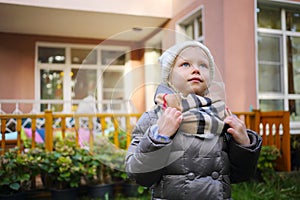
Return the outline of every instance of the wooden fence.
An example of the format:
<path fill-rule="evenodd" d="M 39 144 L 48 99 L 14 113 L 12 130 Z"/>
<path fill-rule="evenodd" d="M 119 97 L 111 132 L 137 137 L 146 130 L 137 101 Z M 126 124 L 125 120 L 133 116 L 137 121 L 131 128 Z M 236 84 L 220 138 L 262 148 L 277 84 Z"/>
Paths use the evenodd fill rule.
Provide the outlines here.
<path fill-rule="evenodd" d="M 255 131 L 261 135 L 263 140 L 263 145 L 268 146 L 272 146 L 272 145 L 276 146 L 279 150 L 281 155 L 276 162 L 276 169 L 279 171 L 291 171 L 291 157 L 290 134 L 290 113 L 287 111 L 282 111 L 262 112 L 259 110 L 255 110 L 252 112 L 236 112 L 235 114 L 240 118 L 244 120 L 247 128 Z"/>
<path fill-rule="evenodd" d="M 93 114 L 56 114 L 51 111 L 46 111 L 42 114 L 4 114 L 0 115 L 1 123 L 1 154 L 3 154 L 9 148 L 16 146 L 21 150 L 24 148 L 22 137 L 23 126 L 22 124 L 24 119 L 30 119 L 30 125 L 31 133 L 30 137 L 31 141 L 31 148 L 36 148 L 37 139 L 36 141 L 37 133 L 37 120 L 43 119 L 44 123 L 42 127 L 45 133 L 44 138 L 45 149 L 48 151 L 53 151 L 53 141 L 55 132 L 60 132 L 62 138 L 66 138 L 66 133 L 73 133 L 75 137 L 77 146 L 79 146 L 80 132 L 82 124 L 79 122 L 83 119 L 86 119 L 86 129 L 89 133 L 89 141 L 85 141 L 92 151 L 93 145 L 93 141 L 95 132 L 100 135 L 104 135 L 105 131 L 108 127 L 108 121 L 112 122 L 110 127 L 113 132 L 114 144 L 119 147 L 118 133 L 119 135 L 120 128 L 122 125 L 122 131 L 126 132 L 126 147 L 128 147 L 130 143 L 131 137 L 131 132 L 136 122 L 140 116 L 140 114 L 99 114 L 101 113 Z M 7 124 L 12 118 L 15 122 L 14 126 L 14 130 L 17 135 L 15 139 L 11 140 L 6 139 L 7 128 Z M 67 126 L 67 119 L 74 121 L 73 126 Z M 97 132 L 94 126 L 96 125 L 95 120 L 100 124 L 100 128 Z"/>
<path fill-rule="evenodd" d="M 66 136 L 66 132 L 71 130 L 75 135 L 77 145 L 80 146 L 80 129 L 82 125 L 80 121 L 85 118 L 86 122 L 86 128 L 89 133 L 89 137 L 88 142 L 90 150 L 92 151 L 94 142 L 94 134 L 100 134 L 104 135 L 106 130 L 111 127 L 113 132 L 113 140 L 116 146 L 119 146 L 119 132 L 121 126 L 126 135 L 126 147 L 128 147 L 130 143 L 132 129 L 140 116 L 140 114 L 69 114 L 56 114 L 49 111 L 44 112 L 46 113 L 38 114 L 4 114 L 0 115 L 2 136 L 1 141 L 1 154 L 3 154 L 7 148 L 18 146 L 20 150 L 23 148 L 23 142 L 21 138 L 21 134 L 23 126 L 22 124 L 24 119 L 30 119 L 31 139 L 31 149 L 36 147 L 37 120 L 43 119 L 44 121 L 43 129 L 45 130 L 44 139 L 45 147 L 47 151 L 53 151 L 53 136 L 55 131 L 60 130 L 62 139 Z M 258 110 L 251 112 L 234 112 L 234 114 L 244 121 L 247 128 L 251 129 L 259 133 L 263 139 L 263 145 L 274 145 L 281 151 L 281 156 L 277 161 L 276 169 L 282 171 L 291 171 L 290 141 L 289 112 L 285 111 L 262 112 Z M 6 140 L 7 124 L 12 119 L 14 119 L 15 125 L 15 131 L 17 134 L 17 138 L 13 140 Z M 72 126 L 67 126 L 67 120 L 71 120 L 74 122 Z M 99 126 L 95 132 L 95 127 L 98 122 Z M 111 123 L 109 128 L 107 118 Z"/>

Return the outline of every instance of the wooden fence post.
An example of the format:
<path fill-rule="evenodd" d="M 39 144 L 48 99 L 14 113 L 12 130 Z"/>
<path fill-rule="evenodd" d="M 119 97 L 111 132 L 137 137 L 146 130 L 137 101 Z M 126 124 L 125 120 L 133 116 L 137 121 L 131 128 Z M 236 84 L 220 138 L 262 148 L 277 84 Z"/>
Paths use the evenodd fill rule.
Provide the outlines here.
<path fill-rule="evenodd" d="M 53 118 L 52 111 L 50 110 L 46 110 L 45 113 L 45 145 L 46 151 L 51 152 L 53 149 L 53 132 L 52 134 L 53 130 L 52 131 Z"/>
<path fill-rule="evenodd" d="M 127 115 L 126 118 L 126 148 L 127 150 L 130 145 L 131 141 L 131 134 L 132 128 L 130 122 L 130 115 Z"/>
<path fill-rule="evenodd" d="M 94 140 L 93 125 L 94 125 L 93 122 L 93 116 L 89 116 L 88 118 L 88 122 L 89 136 L 90 134 L 89 141 L 89 148 L 90 152 L 93 152 L 94 146 Z"/>
<path fill-rule="evenodd" d="M 119 144 L 119 127 L 118 122 L 116 116 L 113 116 L 112 118 L 114 126 L 114 138 L 113 136 L 114 140 L 114 144 L 119 148 L 120 147 Z"/>
<path fill-rule="evenodd" d="M 18 154 L 22 153 L 21 152 L 22 147 L 21 146 L 21 131 L 22 123 L 22 119 L 16 119 L 17 123 L 16 125 L 17 137 L 17 147 L 19 148 L 18 150 Z"/>
<path fill-rule="evenodd" d="M 1 131 L 2 135 L 1 142 L 1 155 L 4 155 L 5 151 L 6 144 L 4 143 L 6 142 L 5 139 L 6 123 L 6 119 L 1 119 Z"/>
<path fill-rule="evenodd" d="M 253 131 L 258 132 L 256 133 L 260 134 L 260 124 L 261 123 L 260 119 L 261 121 L 260 116 L 260 112 L 262 111 L 258 110 L 253 110 L 254 114 L 255 112 L 254 120 Z"/>
<path fill-rule="evenodd" d="M 283 122 L 283 129 L 282 144 L 282 148 L 285 155 L 284 156 L 285 158 L 284 163 L 285 169 L 283 170 L 290 172 L 291 170 L 291 155 L 290 132 L 290 115 L 289 111 L 284 111 Z"/>

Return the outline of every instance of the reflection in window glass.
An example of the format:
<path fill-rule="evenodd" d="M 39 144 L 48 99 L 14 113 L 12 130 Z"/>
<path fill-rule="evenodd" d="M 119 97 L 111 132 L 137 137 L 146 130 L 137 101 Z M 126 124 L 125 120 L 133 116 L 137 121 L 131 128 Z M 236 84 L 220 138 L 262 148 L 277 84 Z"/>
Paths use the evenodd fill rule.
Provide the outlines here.
<path fill-rule="evenodd" d="M 269 111 L 280 110 L 284 110 L 284 101 L 281 99 L 277 99 L 275 100 L 259 100 L 260 108 L 261 111 Z"/>
<path fill-rule="evenodd" d="M 108 100 L 122 100 L 124 99 L 124 95 L 123 92 L 122 92 L 118 90 L 108 89 L 104 89 L 103 98 L 103 99 Z"/>
<path fill-rule="evenodd" d="M 282 76 L 280 68 L 280 65 L 266 65 L 260 64 L 259 67 L 259 92 L 283 92 L 282 89 L 282 85 L 281 83 L 282 79 L 281 78 Z"/>
<path fill-rule="evenodd" d="M 274 6 L 270 7 L 271 6 L 267 7 L 263 5 L 259 4 L 258 3 L 257 14 L 257 21 L 258 27 L 264 28 L 275 29 L 281 29 L 281 15 L 280 8 Z"/>
<path fill-rule="evenodd" d="M 291 121 L 300 121 L 300 100 L 289 100 L 289 104 L 290 118 Z"/>
<path fill-rule="evenodd" d="M 63 99 L 63 78 L 64 74 L 63 71 L 57 70 L 40 70 L 40 74 L 41 80 L 40 79 L 41 84 L 40 91 L 41 99 L 51 100 L 54 99 Z M 63 107 L 62 103 L 61 105 L 51 105 L 51 109 L 54 111 L 62 111 Z M 48 109 L 48 105 L 42 105 L 42 110 Z"/>
<path fill-rule="evenodd" d="M 65 48 L 61 48 L 43 47 L 38 47 L 38 62 L 41 63 L 49 63 L 49 64 L 53 63 L 57 64 L 61 64 L 65 63 L 66 54 L 65 53 Z"/>
<path fill-rule="evenodd" d="M 124 51 L 114 51 L 106 50 L 102 50 L 101 53 L 102 59 L 101 57 L 102 62 L 101 60 L 102 65 L 125 65 L 125 62 L 126 56 Z"/>
<path fill-rule="evenodd" d="M 96 96 L 97 76 L 97 71 L 92 69 L 72 69 L 71 77 L 72 85 L 72 99 L 82 99 L 90 95 L 95 96 Z"/>
<path fill-rule="evenodd" d="M 117 103 L 111 102 L 108 104 L 104 104 L 103 107 L 103 111 L 106 112 L 110 113 L 111 112 L 114 110 L 120 110 L 122 109 L 122 105 L 121 103 Z"/>
<path fill-rule="evenodd" d="M 76 49 L 72 48 L 71 51 L 71 63 L 74 64 L 97 64 L 97 52 L 96 50 L 88 49 Z"/>
<path fill-rule="evenodd" d="M 198 37 L 201 37 L 203 35 L 202 24 L 202 16 L 201 14 L 198 18 L 197 16 L 198 28 Z"/>
<path fill-rule="evenodd" d="M 105 71 L 103 74 L 103 98 L 109 100 L 113 99 L 117 99 L 119 100 L 124 99 L 124 89 L 123 91 L 124 85 L 124 81 L 123 72 L 113 71 Z"/>
<path fill-rule="evenodd" d="M 187 36 L 193 39 L 195 39 L 194 32 L 194 25 L 195 24 L 191 23 L 185 26 L 185 32 Z"/>
<path fill-rule="evenodd" d="M 259 75 L 258 73 L 259 79 L 259 92 L 283 92 L 282 83 L 283 80 L 281 56 L 281 48 L 280 41 L 281 41 L 280 37 L 275 36 L 273 35 L 259 34 L 258 37 L 258 49 Z"/>
<path fill-rule="evenodd" d="M 265 61 L 276 62 L 280 62 L 281 60 L 281 54 L 280 37 L 270 35 L 266 35 L 258 34 L 258 53 L 259 51 L 258 57 L 259 61 Z"/>
<path fill-rule="evenodd" d="M 295 32 L 297 31 L 298 33 L 300 30 L 300 12 L 298 11 L 287 11 L 286 14 L 286 22 L 287 30 Z"/>
<path fill-rule="evenodd" d="M 288 79 L 289 83 L 288 87 L 289 91 L 289 94 L 300 94 L 300 37 L 287 37 L 287 41 L 288 61 Z"/>
<path fill-rule="evenodd" d="M 53 70 L 42 70 L 40 71 L 41 79 L 41 99 L 63 99 L 63 71 Z"/>
<path fill-rule="evenodd" d="M 103 73 L 103 87 L 106 88 L 116 88 L 118 89 L 123 88 L 123 72 L 106 71 L 104 72 Z"/>

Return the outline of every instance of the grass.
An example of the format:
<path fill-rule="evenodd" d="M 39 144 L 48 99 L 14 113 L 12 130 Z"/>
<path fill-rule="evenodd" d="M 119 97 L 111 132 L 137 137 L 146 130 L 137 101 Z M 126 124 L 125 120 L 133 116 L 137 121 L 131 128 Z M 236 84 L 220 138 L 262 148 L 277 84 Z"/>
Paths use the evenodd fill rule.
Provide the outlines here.
<path fill-rule="evenodd" d="M 289 173 L 283 172 L 275 172 L 268 175 L 270 176 L 265 177 L 264 181 L 256 181 L 254 180 L 237 184 L 232 184 L 232 198 L 235 200 L 300 200 L 300 171 L 294 171 Z M 147 194 L 142 196 L 129 198 L 121 197 L 115 199 L 117 200 L 150 200 L 151 198 L 149 194 Z"/>
<path fill-rule="evenodd" d="M 251 181 L 238 184 L 232 184 L 232 198 L 238 200 L 254 200 L 252 199 L 259 200 L 300 200 L 300 172 L 282 173 L 276 173 L 272 174 L 264 179 L 265 181 L 261 182 L 255 181 Z"/>
<path fill-rule="evenodd" d="M 112 199 L 117 200 L 150 200 L 151 198 L 150 194 L 146 194 L 142 195 L 139 195 L 135 197 L 127 197 L 120 195 L 118 195 Z M 82 200 L 107 200 L 104 198 L 105 199 L 97 198 L 92 198 L 92 199 L 88 197 L 83 197 L 79 199 Z"/>
<path fill-rule="evenodd" d="M 289 173 L 281 172 L 273 173 L 264 179 L 266 181 L 256 181 L 254 180 L 237 184 L 232 184 L 232 198 L 235 200 L 300 200 L 300 171 L 295 171 Z M 114 200 L 150 200 L 151 198 L 150 194 L 146 192 L 145 194 L 134 197 L 125 197 L 121 195 L 117 196 Z"/>

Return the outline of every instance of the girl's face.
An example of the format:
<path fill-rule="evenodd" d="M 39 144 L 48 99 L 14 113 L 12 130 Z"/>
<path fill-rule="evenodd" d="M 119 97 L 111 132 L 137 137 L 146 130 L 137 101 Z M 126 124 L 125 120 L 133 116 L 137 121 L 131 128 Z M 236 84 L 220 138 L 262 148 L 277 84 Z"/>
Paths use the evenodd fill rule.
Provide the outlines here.
<path fill-rule="evenodd" d="M 186 96 L 191 93 L 194 93 L 198 95 L 203 96 L 207 90 L 210 78 L 209 61 L 207 56 L 203 50 L 199 47 L 188 47 L 179 54 L 176 59 L 170 75 L 170 81 L 173 86 L 182 93 Z"/>

